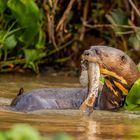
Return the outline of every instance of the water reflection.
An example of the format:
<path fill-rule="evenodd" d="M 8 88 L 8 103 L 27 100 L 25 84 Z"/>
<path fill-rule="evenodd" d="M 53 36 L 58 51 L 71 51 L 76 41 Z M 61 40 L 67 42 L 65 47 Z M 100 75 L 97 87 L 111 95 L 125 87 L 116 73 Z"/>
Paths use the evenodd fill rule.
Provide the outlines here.
<path fill-rule="evenodd" d="M 117 140 L 140 139 L 140 116 L 139 112 L 115 112 L 99 111 L 95 111 L 89 116 L 84 115 L 81 111 L 77 110 L 44 110 L 36 111 L 29 113 L 25 113 L 15 112 L 9 111 L 4 108 L 6 105 L 10 104 L 12 98 L 17 94 L 18 90 L 23 86 L 25 90 L 29 90 L 34 88 L 47 87 L 71 87 L 75 86 L 75 87 L 79 86 L 78 82 L 78 78 L 72 78 L 68 77 L 64 78 L 58 76 L 57 79 L 55 76 L 47 77 L 42 76 L 38 77 L 31 76 L 25 75 L 27 76 L 7 75 L 2 75 L 0 78 L 0 107 L 1 105 L 0 112 L 0 129 L 2 130 L 10 128 L 13 124 L 20 123 L 28 123 L 32 126 L 39 130 L 44 135 L 61 132 L 65 132 L 73 135 L 78 140 Z M 64 81 L 61 84 L 60 81 Z"/>

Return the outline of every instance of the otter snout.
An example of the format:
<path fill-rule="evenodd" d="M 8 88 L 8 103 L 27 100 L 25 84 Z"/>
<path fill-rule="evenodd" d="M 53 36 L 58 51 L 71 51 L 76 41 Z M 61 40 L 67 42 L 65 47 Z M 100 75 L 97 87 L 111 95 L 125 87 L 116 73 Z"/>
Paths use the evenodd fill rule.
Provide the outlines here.
<path fill-rule="evenodd" d="M 83 55 L 88 56 L 94 56 L 95 54 L 95 52 L 90 50 L 85 50 L 83 54 Z"/>
<path fill-rule="evenodd" d="M 101 52 L 99 48 L 92 47 L 91 49 L 87 50 L 84 51 L 83 55 L 90 56 L 100 56 L 101 54 Z"/>
<path fill-rule="evenodd" d="M 88 56 L 92 54 L 93 52 L 89 50 L 85 50 L 83 54 L 84 55 Z"/>

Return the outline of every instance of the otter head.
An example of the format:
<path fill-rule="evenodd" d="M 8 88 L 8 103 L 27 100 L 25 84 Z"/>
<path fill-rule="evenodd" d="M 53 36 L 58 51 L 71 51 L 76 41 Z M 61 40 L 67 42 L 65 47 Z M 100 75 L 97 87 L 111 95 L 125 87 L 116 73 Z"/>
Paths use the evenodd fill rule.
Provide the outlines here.
<path fill-rule="evenodd" d="M 126 80 L 127 85 L 130 86 L 139 78 L 140 78 L 140 73 L 136 65 L 131 58 L 122 51 L 111 47 L 103 46 L 91 46 L 90 49 L 84 51 L 82 57 L 83 60 L 85 60 L 93 62 L 98 63 L 100 67 L 100 69 L 105 69 L 112 72 L 121 77 L 125 80 Z M 84 67 L 84 71 L 86 71 L 85 69 Z M 84 63 L 85 63 L 85 61 L 83 61 Z M 82 67 L 83 70 L 83 65 Z M 101 72 L 102 74 L 102 71 Z"/>

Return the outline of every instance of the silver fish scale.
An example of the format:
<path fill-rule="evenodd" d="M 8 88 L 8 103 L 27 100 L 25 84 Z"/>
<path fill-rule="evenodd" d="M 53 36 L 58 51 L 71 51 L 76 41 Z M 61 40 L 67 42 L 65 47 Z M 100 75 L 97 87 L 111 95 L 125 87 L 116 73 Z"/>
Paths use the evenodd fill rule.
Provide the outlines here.
<path fill-rule="evenodd" d="M 92 96 L 97 97 L 98 95 L 98 94 L 100 79 L 99 80 L 100 76 L 100 71 L 99 64 L 97 63 L 89 62 L 88 74 L 89 84 L 89 92 L 88 97 L 94 97 Z"/>

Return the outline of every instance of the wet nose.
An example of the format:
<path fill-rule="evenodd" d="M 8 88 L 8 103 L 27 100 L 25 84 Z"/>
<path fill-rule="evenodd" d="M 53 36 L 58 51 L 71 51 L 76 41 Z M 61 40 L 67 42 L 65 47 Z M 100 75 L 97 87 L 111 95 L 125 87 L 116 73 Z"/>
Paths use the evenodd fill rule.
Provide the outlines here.
<path fill-rule="evenodd" d="M 91 55 L 92 52 L 89 50 L 85 50 L 83 54 L 88 56 Z"/>

